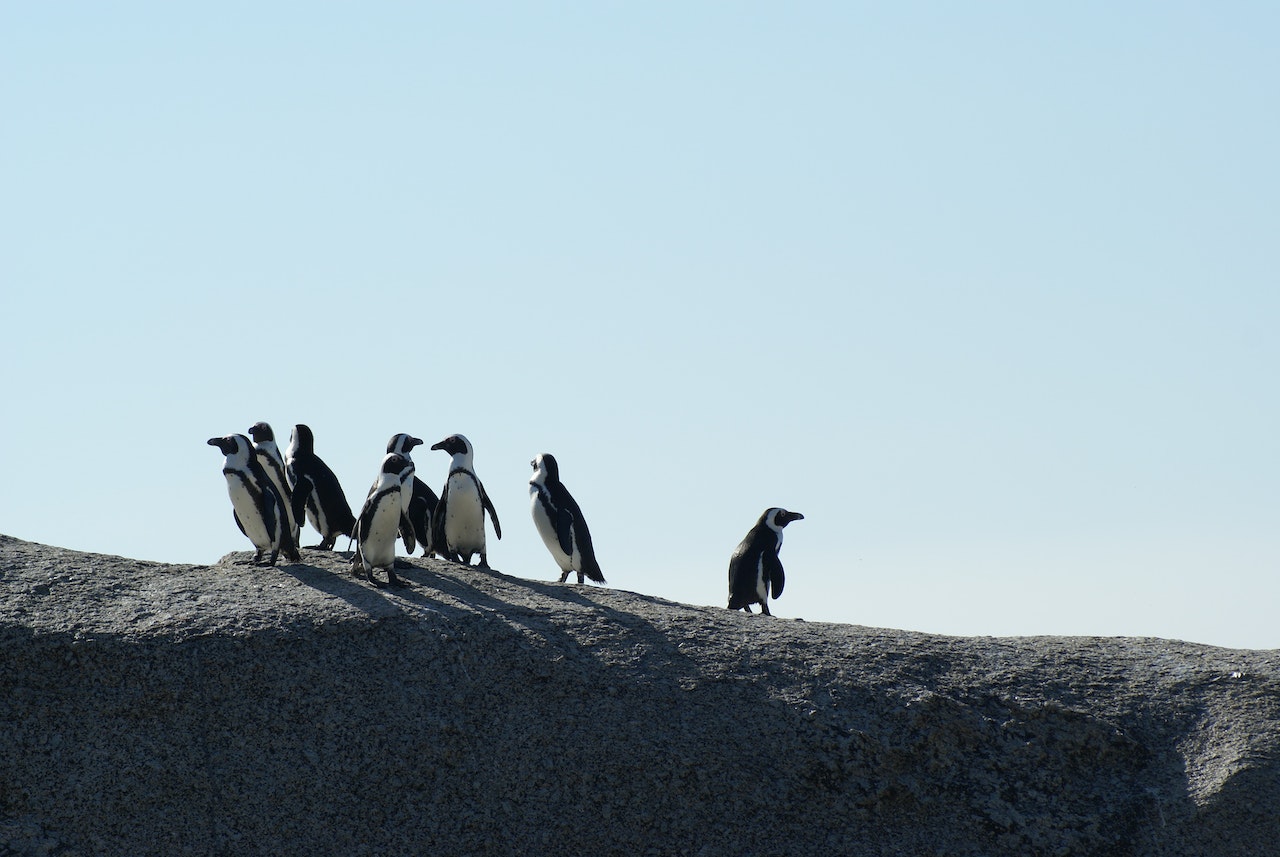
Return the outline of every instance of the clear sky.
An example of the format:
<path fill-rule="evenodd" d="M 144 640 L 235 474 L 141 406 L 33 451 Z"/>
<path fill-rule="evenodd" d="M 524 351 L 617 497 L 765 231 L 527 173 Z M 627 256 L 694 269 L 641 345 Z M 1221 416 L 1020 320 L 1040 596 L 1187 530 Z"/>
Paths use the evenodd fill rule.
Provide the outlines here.
<path fill-rule="evenodd" d="M 6 412 L 0 423 L 0 533 L 67 547 L 169 562 L 206 563 L 250 546 L 234 525 L 212 438 L 266 419 L 282 438 L 304 421 L 357 507 L 393 433 L 467 434 L 505 530 L 489 558 L 503 572 L 545 581 L 558 575 L 528 516 L 527 481 L 533 454 L 552 451 L 587 517 L 610 585 L 691 604 L 725 604 L 728 555 L 768 505 L 805 513 L 785 534 L 786 585 L 776 615 L 965 635 L 1050 634 L 1151 635 L 1248 648 L 1280 648 L 1280 276 L 1280 6 L 1270 3 L 246 3 L 76 3 L 0 5 L 0 279 Z M 448 457 L 420 449 L 418 475 L 439 488 Z"/>

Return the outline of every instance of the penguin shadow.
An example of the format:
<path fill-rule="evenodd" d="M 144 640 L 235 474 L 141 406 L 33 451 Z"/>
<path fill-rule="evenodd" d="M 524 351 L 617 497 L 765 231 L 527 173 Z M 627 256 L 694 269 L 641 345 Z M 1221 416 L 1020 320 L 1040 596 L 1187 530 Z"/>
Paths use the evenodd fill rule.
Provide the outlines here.
<path fill-rule="evenodd" d="M 410 581 L 413 585 L 392 590 L 410 602 L 431 597 L 419 588 L 434 590 L 475 609 L 469 612 L 493 613 L 508 621 L 535 613 L 533 608 L 513 603 L 475 586 L 449 573 L 448 565 L 455 565 L 459 571 L 466 569 L 473 573 L 481 573 L 512 584 L 518 584 L 524 582 L 495 570 L 441 561 L 446 567 L 432 567 L 411 563 L 398 568 L 398 574 L 402 579 Z"/>
<path fill-rule="evenodd" d="M 397 575 L 403 583 L 399 587 L 354 576 L 350 567 L 352 551 L 324 551 L 324 558 L 303 556 L 303 562 L 278 567 L 298 582 L 344 602 L 369 617 L 385 617 L 398 614 L 410 617 L 428 612 L 454 618 L 479 615 L 495 617 L 557 649 L 575 651 L 588 656 L 595 645 L 583 629 L 590 623 L 566 622 L 536 604 L 540 600 L 575 607 L 614 626 L 614 632 L 601 628 L 601 635 L 616 633 L 634 640 L 640 663 L 672 670 L 683 679 L 702 679 L 698 665 L 672 641 L 671 637 L 648 618 L 593 597 L 597 589 L 603 593 L 624 593 L 626 597 L 657 608 L 680 606 L 658 597 L 628 591 L 515 577 L 493 569 L 421 557 L 397 557 Z M 483 574 L 513 592 L 509 598 L 466 581 L 462 574 Z"/>
<path fill-rule="evenodd" d="M 410 615 L 409 605 L 418 610 L 453 615 L 469 614 L 476 611 L 434 598 L 425 588 L 433 586 L 432 580 L 453 581 L 449 577 L 441 575 L 404 557 L 396 557 L 396 571 L 400 585 L 388 584 L 384 572 L 374 572 L 375 577 L 357 576 L 352 569 L 353 550 L 329 550 L 310 548 L 318 556 L 310 557 L 304 552 L 301 562 L 277 566 L 278 570 L 288 574 L 301 584 L 334 598 L 340 599 L 359 611 L 371 617 L 385 617 L 396 614 Z M 451 592 L 442 586 L 433 587 L 456 597 L 460 601 L 498 612 L 498 606 L 506 604 L 489 597 L 479 590 L 459 584 L 469 592 Z M 425 573 L 431 579 L 426 582 L 419 579 Z"/>
<path fill-rule="evenodd" d="M 447 573 L 447 569 L 431 568 L 423 566 L 412 565 L 407 568 L 400 569 L 401 575 L 486 611 L 496 613 L 506 619 L 538 613 L 536 608 L 506 600 Z M 512 576 L 491 568 L 458 565 L 459 569 L 465 568 L 472 572 L 488 575 L 512 587 L 532 591 L 544 597 L 587 608 L 599 608 L 599 605 L 573 590 L 572 585 L 546 583 Z"/>
<path fill-rule="evenodd" d="M 554 650 L 572 654 L 572 659 L 614 658 L 625 652 L 625 661 L 610 660 L 610 664 L 626 671 L 642 670 L 680 692 L 724 680 L 723 670 L 709 671 L 665 630 L 644 615 L 619 608 L 596 598 L 596 587 L 514 577 L 498 571 L 432 559 L 398 558 L 397 574 L 406 585 L 392 586 L 355 577 L 350 571 L 350 554 L 333 550 L 332 557 L 343 564 L 340 569 L 305 562 L 280 568 L 302 583 L 341 600 L 370 617 L 406 616 L 413 619 L 430 612 L 452 620 L 478 616 L 496 618 Z M 528 599 L 514 593 L 510 599 L 481 588 L 452 573 L 451 566 L 462 572 L 467 569 L 493 578 L 512 590 L 528 592 Z M 582 609 L 584 615 L 606 620 L 603 627 L 589 619 L 570 621 L 537 605 L 538 598 Z M 605 587 L 600 592 L 620 595 L 656 609 L 688 607 L 656 596 Z M 750 646 L 744 648 L 738 668 L 757 674 L 764 665 L 758 664 Z M 756 680 L 752 684 L 761 704 L 772 704 Z M 710 618 L 707 632 L 720 636 Z M 626 645 L 617 645 L 618 636 L 626 639 Z"/>
<path fill-rule="evenodd" d="M 347 603 L 361 612 L 371 616 L 384 615 L 388 606 L 395 606 L 390 594 L 403 592 L 406 587 L 389 587 L 385 584 L 371 584 L 368 579 L 356 577 L 351 570 L 351 562 L 354 552 L 334 550 L 324 552 L 326 556 L 340 564 L 336 569 L 328 563 L 318 565 L 304 554 L 302 562 L 278 566 L 279 570 L 290 575 L 301 584 Z"/>
<path fill-rule="evenodd" d="M 590 597 L 592 590 L 584 590 L 584 585 L 540 581 L 510 576 L 492 569 L 482 569 L 472 566 L 471 570 L 489 574 L 502 580 L 504 584 L 546 599 L 577 607 L 610 621 L 622 632 L 644 643 L 646 660 L 676 669 L 691 676 L 700 672 L 693 660 L 679 649 L 665 632 L 644 616 L 615 607 Z M 413 565 L 399 572 L 419 585 L 441 592 L 479 612 L 496 615 L 506 622 L 540 638 L 552 646 L 588 649 L 563 622 L 556 622 L 552 615 L 526 603 L 506 600 L 449 574 L 447 570 Z M 628 596 L 656 606 L 677 606 L 671 602 L 652 596 L 628 592 Z M 392 590 L 408 600 L 429 599 L 427 593 Z M 438 609 L 445 606 L 437 602 L 434 606 Z"/>

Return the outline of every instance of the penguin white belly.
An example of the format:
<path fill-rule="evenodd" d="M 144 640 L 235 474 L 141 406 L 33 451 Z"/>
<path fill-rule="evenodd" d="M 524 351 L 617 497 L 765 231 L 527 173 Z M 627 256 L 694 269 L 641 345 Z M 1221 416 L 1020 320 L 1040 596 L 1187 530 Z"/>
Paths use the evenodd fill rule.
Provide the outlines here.
<path fill-rule="evenodd" d="M 413 471 L 409 471 L 402 481 L 400 486 L 401 506 L 402 514 L 408 518 L 409 509 L 413 496 L 413 481 L 414 475 Z"/>
<path fill-rule="evenodd" d="M 452 550 L 460 552 L 485 550 L 484 510 L 480 494 L 475 480 L 466 475 L 450 476 L 448 483 L 448 501 L 444 523 L 445 537 Z"/>
<path fill-rule="evenodd" d="M 314 495 L 307 500 L 305 511 L 305 517 L 317 531 L 323 535 L 329 532 L 327 519 L 321 506 Z"/>
<path fill-rule="evenodd" d="M 401 504 L 397 496 L 386 496 L 377 503 L 367 534 L 362 533 L 361 551 L 366 569 L 391 567 L 395 560 L 395 543 L 399 528 Z"/>
<path fill-rule="evenodd" d="M 765 603 L 768 595 L 768 583 L 765 572 L 763 554 L 757 562 L 757 568 L 756 591 L 761 603 Z"/>
<path fill-rule="evenodd" d="M 273 546 L 273 534 L 269 532 L 258 508 L 254 494 L 250 491 L 243 477 L 239 474 L 229 473 L 226 477 L 228 491 L 235 513 L 251 543 L 259 550 L 271 550 Z"/>
<path fill-rule="evenodd" d="M 566 555 L 561 547 L 555 525 L 550 518 L 544 505 L 540 498 L 540 492 L 537 486 L 531 485 L 530 490 L 532 515 L 538 532 L 548 550 L 562 571 L 573 571 L 581 568 L 581 559 L 575 539 L 574 546 L 573 556 Z"/>

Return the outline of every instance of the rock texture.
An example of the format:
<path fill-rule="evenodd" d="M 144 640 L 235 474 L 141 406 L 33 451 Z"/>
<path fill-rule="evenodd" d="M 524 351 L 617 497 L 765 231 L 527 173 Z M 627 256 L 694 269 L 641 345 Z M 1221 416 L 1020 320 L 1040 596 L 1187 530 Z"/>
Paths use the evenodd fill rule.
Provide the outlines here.
<path fill-rule="evenodd" d="M 232 564 L 249 554 L 232 554 L 213 566 L 162 565 L 0 539 L 0 855 L 355 854 L 970 855 L 1273 855 L 1280 843 L 1280 653 L 1229 650 L 1156 639 L 959 638 L 729 613 L 618 590 L 533 581 L 419 558 L 404 573 L 407 589 L 376 588 L 350 576 L 341 555 L 304 550 L 304 564 L 263 570 Z"/>

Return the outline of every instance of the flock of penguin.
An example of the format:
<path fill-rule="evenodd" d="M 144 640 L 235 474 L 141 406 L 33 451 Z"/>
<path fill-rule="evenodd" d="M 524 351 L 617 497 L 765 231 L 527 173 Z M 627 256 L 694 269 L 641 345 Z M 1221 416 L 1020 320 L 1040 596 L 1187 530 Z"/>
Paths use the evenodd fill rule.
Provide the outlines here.
<path fill-rule="evenodd" d="M 281 555 L 289 562 L 300 562 L 299 541 L 304 519 L 321 534 L 320 549 L 333 550 L 339 536 L 345 536 L 353 543 L 352 571 L 376 584 L 375 571 L 384 571 L 389 586 L 404 585 L 395 573 L 397 538 L 411 556 L 420 544 L 423 554 L 467 564 L 478 554 L 480 567 L 487 568 L 485 515 L 500 540 L 501 526 L 495 509 L 474 469 L 474 448 L 464 435 L 453 434 L 430 447 L 453 457 L 447 479 L 439 496 L 416 476 L 411 450 L 425 442 L 402 432 L 390 438 L 377 477 L 358 513 L 354 515 L 334 472 L 315 454 L 313 433 L 307 425 L 295 424 L 288 448 L 282 453 L 267 422 L 257 422 L 244 434 L 232 434 L 207 440 L 225 455 L 223 471 L 237 526 L 256 548 L 252 563 L 274 566 Z M 578 581 L 605 582 L 582 511 L 559 477 L 558 462 L 545 452 L 534 457 L 530 482 L 531 513 L 536 529 L 561 571 L 561 584 L 574 572 Z M 785 526 L 804 516 L 775 506 L 765 511 L 733 552 L 729 567 L 729 609 L 750 611 L 756 603 L 769 616 L 768 601 L 781 595 L 786 580 L 779 556 Z"/>

